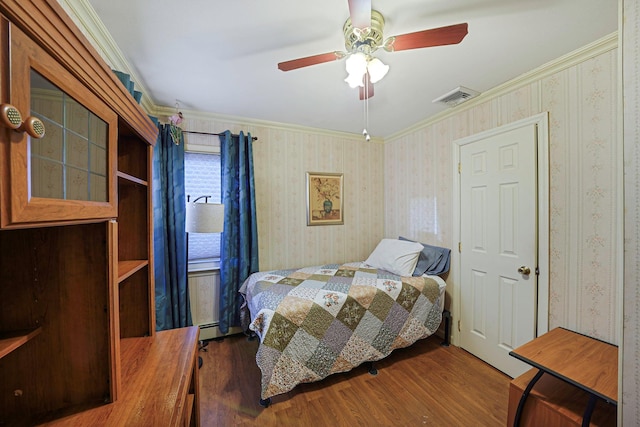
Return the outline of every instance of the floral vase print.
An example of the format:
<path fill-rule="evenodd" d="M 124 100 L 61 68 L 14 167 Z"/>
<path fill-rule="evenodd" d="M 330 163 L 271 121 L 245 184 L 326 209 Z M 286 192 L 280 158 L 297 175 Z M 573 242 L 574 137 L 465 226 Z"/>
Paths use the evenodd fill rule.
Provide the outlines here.
<path fill-rule="evenodd" d="M 342 174 L 332 174 L 308 173 L 308 225 L 333 224 L 342 224 Z"/>

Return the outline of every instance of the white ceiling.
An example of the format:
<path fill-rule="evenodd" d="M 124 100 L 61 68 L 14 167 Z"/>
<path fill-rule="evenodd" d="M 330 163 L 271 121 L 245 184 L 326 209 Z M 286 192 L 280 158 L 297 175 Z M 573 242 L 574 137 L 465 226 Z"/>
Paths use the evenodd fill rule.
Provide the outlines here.
<path fill-rule="evenodd" d="M 345 82 L 344 61 L 336 61 L 286 72 L 277 69 L 278 62 L 344 49 L 342 27 L 349 14 L 347 0 L 279 0 L 275 1 L 239 0 L 156 0 L 152 2 L 124 0 L 88 0 L 128 60 L 132 71 L 156 105 L 173 107 L 177 102 L 184 109 L 340 131 L 361 133 L 364 122 L 364 103 L 358 99 L 357 89 L 350 89 Z M 617 0 L 373 0 L 373 8 L 381 12 L 386 20 L 385 37 L 464 22 L 468 23 L 469 33 L 461 44 L 389 53 L 380 50 L 378 56 L 391 67 L 387 76 L 375 86 L 375 96 L 369 100 L 369 133 L 376 137 L 387 137 L 447 108 L 431 101 L 460 85 L 483 92 L 611 33 L 617 30 Z"/>

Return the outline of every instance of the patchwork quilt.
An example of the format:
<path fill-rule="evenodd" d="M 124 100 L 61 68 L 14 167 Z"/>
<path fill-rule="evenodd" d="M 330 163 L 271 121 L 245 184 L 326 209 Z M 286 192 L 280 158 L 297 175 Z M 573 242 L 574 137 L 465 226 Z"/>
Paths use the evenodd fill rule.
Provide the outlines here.
<path fill-rule="evenodd" d="M 239 292 L 244 296 L 243 314 L 249 329 L 255 332 L 261 341 L 255 358 L 262 373 L 262 399 L 287 392 L 300 383 L 317 381 L 331 374 L 348 371 L 364 362 L 383 359 L 395 349 L 407 346 L 434 333 L 442 321 L 443 279 L 431 277 L 402 277 L 358 262 L 340 265 L 334 264 L 296 269 L 253 273 L 244 283 Z"/>

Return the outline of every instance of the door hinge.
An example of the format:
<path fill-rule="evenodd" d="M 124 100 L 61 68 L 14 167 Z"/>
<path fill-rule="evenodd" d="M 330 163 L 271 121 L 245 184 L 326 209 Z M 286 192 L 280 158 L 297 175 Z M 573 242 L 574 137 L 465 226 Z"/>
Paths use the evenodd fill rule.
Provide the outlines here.
<path fill-rule="evenodd" d="M 458 332 L 461 332 L 461 322 L 459 319 L 457 323 L 458 328 Z"/>
<path fill-rule="evenodd" d="M 461 162 L 458 162 L 458 173 L 461 174 Z"/>
<path fill-rule="evenodd" d="M 459 242 L 458 245 L 458 250 L 460 254 L 461 252 L 461 242 Z"/>

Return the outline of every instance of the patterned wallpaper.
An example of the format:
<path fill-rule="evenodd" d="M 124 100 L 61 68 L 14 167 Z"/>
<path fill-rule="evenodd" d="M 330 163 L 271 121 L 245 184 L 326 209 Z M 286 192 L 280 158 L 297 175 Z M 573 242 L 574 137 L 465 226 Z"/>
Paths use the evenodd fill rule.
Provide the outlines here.
<path fill-rule="evenodd" d="M 617 163 L 622 156 L 617 125 L 617 51 L 615 42 L 594 54 L 584 53 L 579 61 L 538 73 L 539 77 L 525 80 L 520 84 L 508 83 L 494 95 L 486 94 L 472 106 L 410 130 L 381 144 L 364 142 L 359 136 L 230 118 L 185 111 L 184 129 L 211 132 L 229 130 L 233 132 L 248 131 L 260 139 L 254 142 L 261 268 L 269 269 L 365 259 L 381 238 L 402 235 L 432 244 L 453 248 L 452 199 L 452 141 L 549 110 L 550 124 L 550 302 L 549 327 L 564 326 L 615 343 L 620 340 L 616 309 L 618 301 L 616 284 L 620 275 L 616 266 L 621 244 L 617 234 L 620 192 Z M 345 173 L 345 225 L 306 226 L 305 176 L 306 171 Z M 187 135 L 187 144 L 218 145 L 218 138 L 209 136 Z M 172 115 L 173 109 L 157 112 L 160 117 Z M 449 299 L 457 285 L 450 282 Z"/>
<path fill-rule="evenodd" d="M 625 213 L 625 259 L 623 309 L 624 313 L 623 358 L 622 370 L 623 374 L 622 395 L 622 425 L 628 426 L 637 425 L 640 418 L 640 242 L 640 76 L 640 0 L 624 0 L 622 33 L 623 43 L 624 126 Z"/>
<path fill-rule="evenodd" d="M 620 171 L 617 166 L 621 155 L 617 121 L 617 50 L 613 42 L 610 48 L 593 55 L 585 54 L 582 60 L 572 62 L 565 67 L 554 67 L 520 83 L 509 83 L 494 95 L 487 94 L 469 107 L 434 120 L 385 142 L 385 237 L 404 235 L 424 242 L 453 248 L 452 200 L 453 164 L 452 141 L 546 111 L 550 119 L 550 300 L 549 327 L 563 326 L 614 343 L 620 342 L 617 314 L 620 246 L 619 229 Z M 448 296 L 455 296 L 456 284 L 449 278 Z"/>
<path fill-rule="evenodd" d="M 589 46 L 579 58 L 561 58 L 558 66 L 542 67 L 458 107 L 455 113 L 433 118 L 381 143 L 364 143 L 360 136 L 333 133 L 186 111 L 185 129 L 212 132 L 245 130 L 260 138 L 255 144 L 261 268 L 265 269 L 364 259 L 383 236 L 404 235 L 437 245 L 452 247 L 452 141 L 545 111 L 550 112 L 550 304 L 549 327 L 565 326 L 608 341 L 620 343 L 619 307 L 624 303 L 624 425 L 635 425 L 640 416 L 640 292 L 638 288 L 640 259 L 639 215 L 640 147 L 640 64 L 640 0 L 618 0 L 624 10 L 625 158 L 622 178 L 622 144 L 617 114 L 619 71 L 616 46 L 589 54 Z M 305 178 L 305 171 L 345 173 L 345 225 L 306 227 Z M 127 70 L 127 63 L 119 55 L 109 56 L 112 41 L 107 40 L 100 52 L 114 68 Z M 161 118 L 173 114 L 173 109 L 158 108 L 143 97 L 144 108 Z M 191 144 L 216 145 L 218 138 L 190 136 Z M 621 237 L 622 199 L 621 180 L 625 179 L 625 235 Z M 620 269 L 624 239 L 624 295 L 619 295 L 617 283 L 622 279 Z M 75 20 L 77 11 L 59 0 Z"/>
<path fill-rule="evenodd" d="M 260 269 L 290 268 L 327 263 L 356 261 L 366 259 L 382 237 L 384 212 L 383 185 L 383 144 L 376 142 L 365 142 L 361 136 L 309 129 L 298 129 L 292 126 L 259 123 L 230 118 L 225 120 L 201 113 L 182 110 L 185 120 L 182 125 L 182 129 L 204 132 L 221 132 L 228 129 L 235 133 L 243 131 L 259 138 L 254 143 L 254 161 L 258 218 L 259 252 Z M 306 172 L 321 172 L 342 173 L 344 184 L 344 225 L 306 226 Z M 219 145 L 218 137 L 205 135 L 185 134 L 185 142 L 189 145 Z M 158 118 L 173 115 L 173 110 L 166 109 L 159 112 Z"/>

